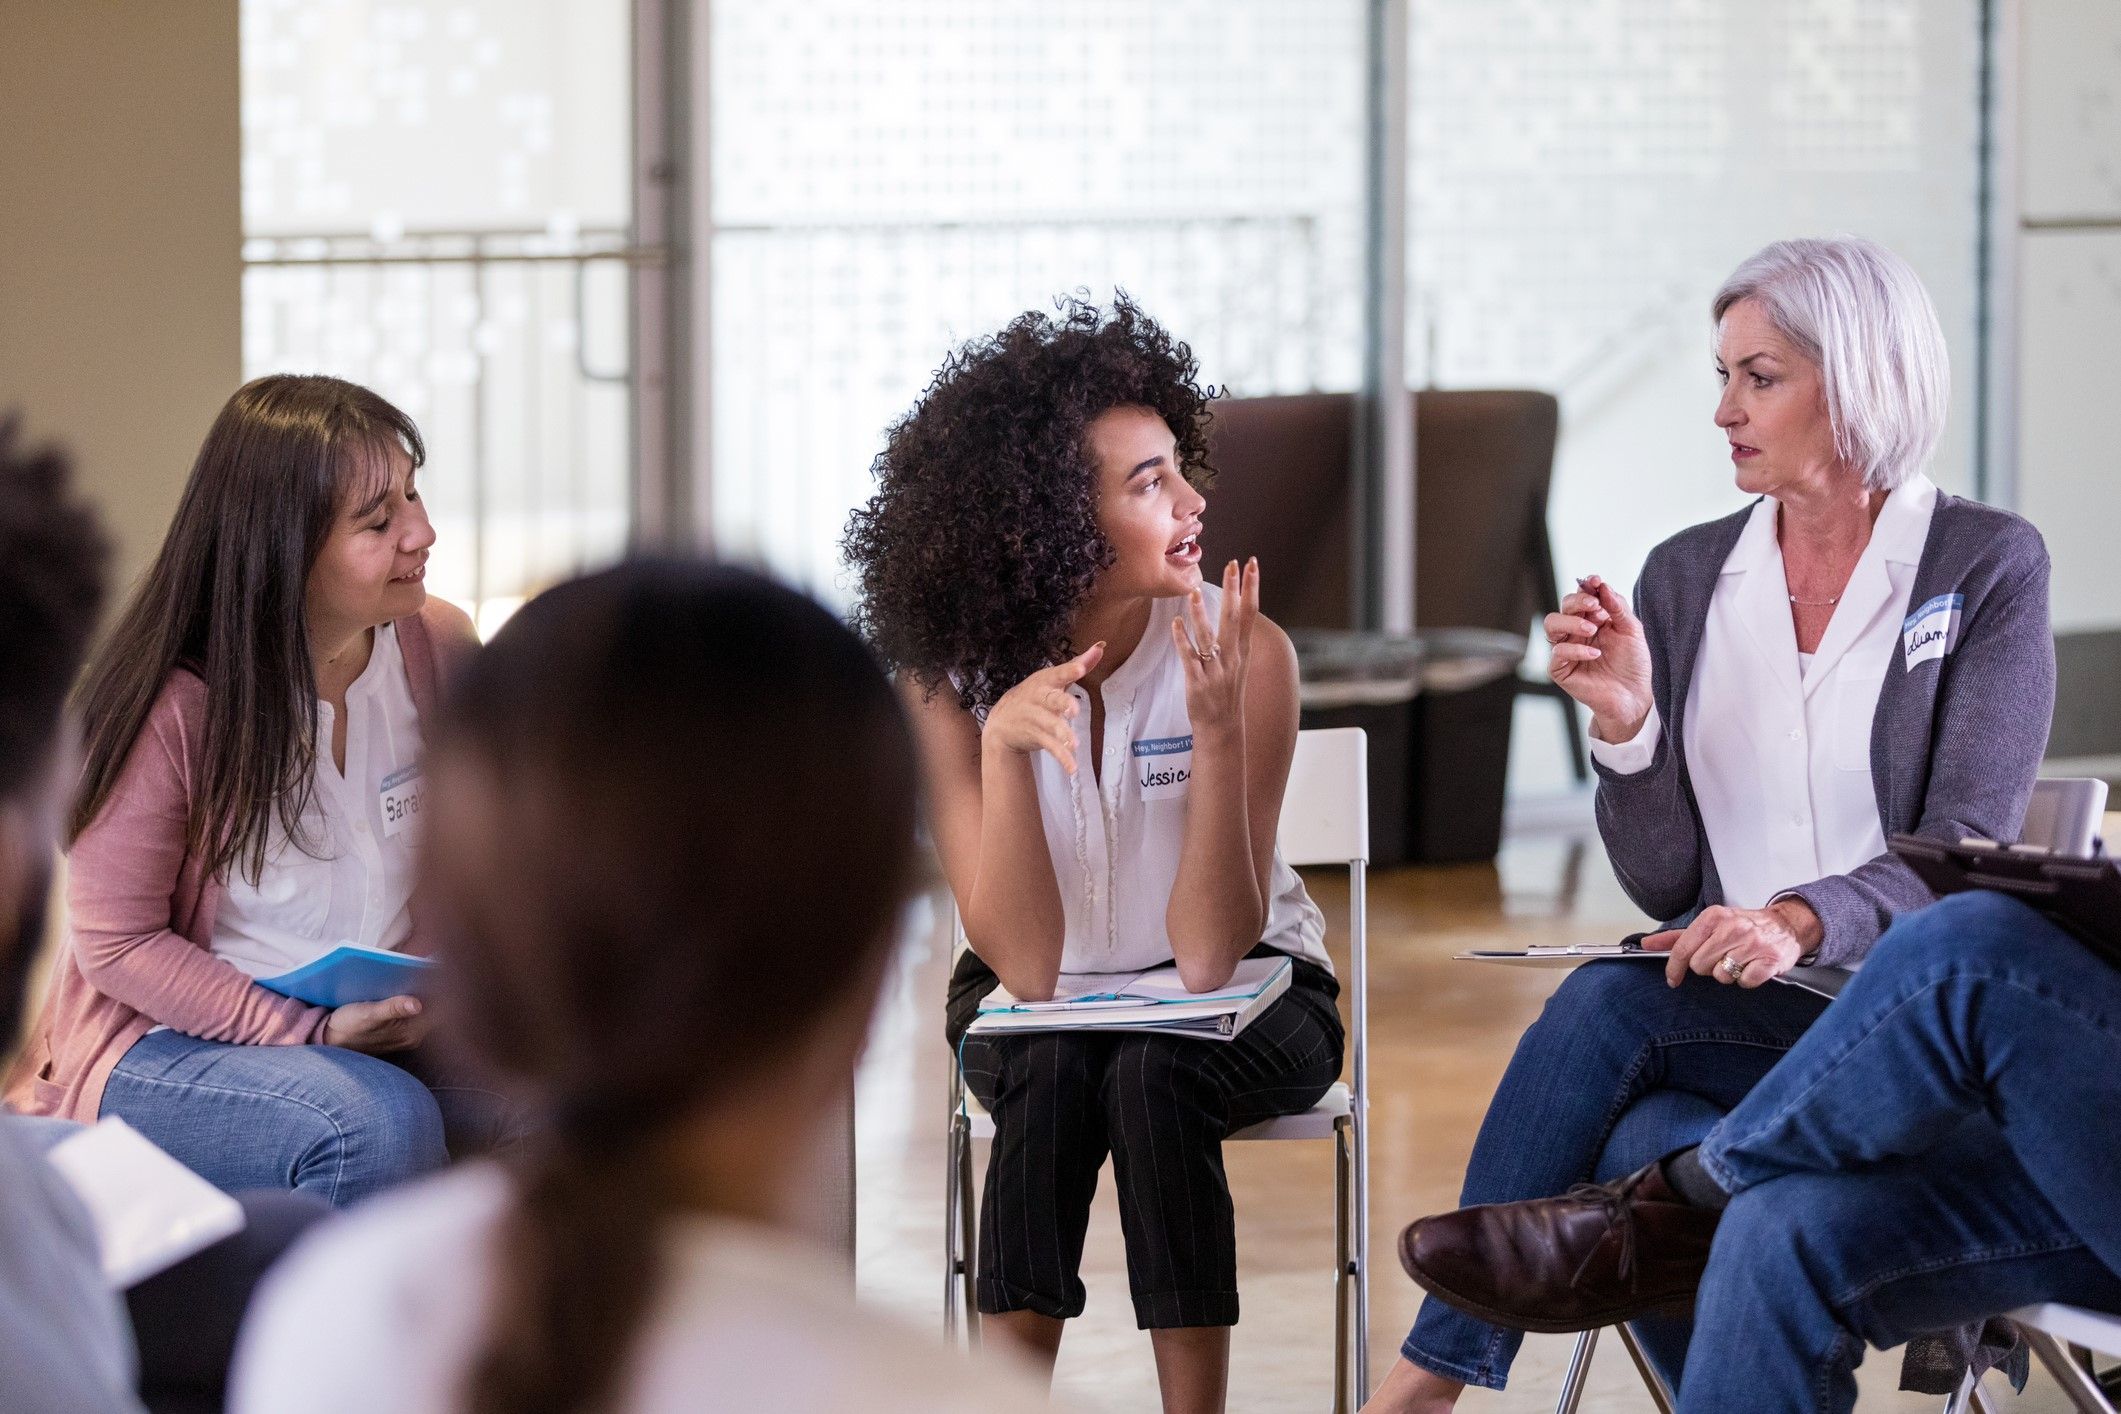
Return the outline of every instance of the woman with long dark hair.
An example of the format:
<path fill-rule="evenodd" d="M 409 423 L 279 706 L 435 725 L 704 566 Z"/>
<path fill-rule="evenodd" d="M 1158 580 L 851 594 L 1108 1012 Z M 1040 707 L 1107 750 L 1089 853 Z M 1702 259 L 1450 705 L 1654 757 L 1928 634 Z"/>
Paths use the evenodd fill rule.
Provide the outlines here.
<path fill-rule="evenodd" d="M 217 1185 L 233 1190 L 294 1186 L 342 1204 L 446 1161 L 447 1119 L 466 1143 L 493 1134 L 500 1110 L 491 1097 L 423 1081 L 413 1055 L 427 1028 L 420 1001 L 410 995 L 325 1009 L 287 998 L 256 983 L 325 955 L 341 942 L 418 952 L 412 901 L 412 829 L 419 801 L 422 722 L 447 664 L 476 642 L 466 615 L 425 593 L 423 572 L 434 537 L 415 482 L 425 449 L 412 420 L 372 391 L 330 377 L 271 376 L 246 384 L 225 405 L 204 442 L 159 555 L 89 670 L 81 694 L 85 765 L 70 825 L 69 944 L 57 962 L 43 1018 L 8 1088 L 17 1109 L 85 1121 L 116 1114 Z"/>
<path fill-rule="evenodd" d="M 1286 634 L 1258 613 L 1259 565 L 1227 565 L 1218 586 L 1203 583 L 1199 551 L 1209 399 L 1189 350 L 1122 296 L 1108 313 L 1071 300 L 1056 319 L 1032 312 L 952 355 L 877 458 L 878 493 L 854 517 L 845 542 L 863 590 L 859 620 L 900 676 L 921 742 L 934 835 L 970 944 L 952 979 L 945 1026 L 968 1083 L 997 1125 L 981 1213 L 978 1308 L 1050 1368 L 1066 1321 L 1085 1309 L 1079 1263 L 1098 1172 L 1112 1155 L 1137 1324 L 1150 1331 L 1166 1411 L 1219 1410 L 1238 1305 L 1234 1220 L 1220 1146 L 1233 1129 L 1312 1106 L 1340 1073 L 1343 1035 L 1319 912 L 1275 846 L 1298 725 L 1297 660 Z M 1133 1033 L 966 1034 L 977 1008 L 998 982 L 1019 999 L 1052 997 L 1060 973 L 1171 969 L 1192 992 L 1223 987 L 1246 956 L 1289 957 L 1290 988 L 1228 1044 Z"/>
<path fill-rule="evenodd" d="M 388 1408 L 403 1414 L 561 1414 L 565 1411 L 998 1411 L 1024 1406 L 1026 1389 L 970 1373 L 932 1342 L 855 1307 L 846 1275 L 789 1235 L 790 1199 L 861 1049 L 914 863 L 914 747 L 888 683 L 857 639 L 814 603 L 742 570 L 640 561 L 558 587 L 520 611 L 464 676 L 435 741 L 428 888 L 447 954 L 442 1024 L 506 1090 L 546 1119 L 508 1166 L 473 1165 L 382 1199 L 314 1240 L 270 1287 L 247 1335 L 232 1408 L 252 1414 Z"/>

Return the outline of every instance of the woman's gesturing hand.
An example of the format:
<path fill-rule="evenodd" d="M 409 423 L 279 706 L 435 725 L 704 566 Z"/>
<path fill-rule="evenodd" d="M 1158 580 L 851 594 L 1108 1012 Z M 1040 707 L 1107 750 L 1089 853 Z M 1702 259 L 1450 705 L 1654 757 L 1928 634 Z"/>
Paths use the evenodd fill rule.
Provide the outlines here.
<path fill-rule="evenodd" d="M 1546 615 L 1542 624 L 1550 646 L 1549 677 L 1593 714 L 1593 732 L 1600 740 L 1615 744 L 1630 740 L 1640 731 L 1653 703 L 1651 662 L 1643 627 L 1620 595 L 1596 575 L 1579 580 L 1580 589 L 1562 600 L 1559 612 Z"/>
<path fill-rule="evenodd" d="M 372 1002 L 345 1004 L 332 1010 L 326 1022 L 323 1043 L 375 1055 L 412 1049 L 424 1040 L 429 1026 L 424 1005 L 418 998 L 407 995 Z"/>
<path fill-rule="evenodd" d="M 1184 616 L 1172 620 L 1171 633 L 1183 663 L 1188 716 L 1196 734 L 1232 731 L 1242 727 L 1246 674 L 1253 628 L 1259 616 L 1259 567 L 1255 556 L 1242 567 L 1233 559 L 1223 572 L 1218 622 L 1211 624 L 1198 589 L 1188 599 Z"/>
<path fill-rule="evenodd" d="M 1067 661 L 1033 673 L 1002 696 L 988 712 L 981 740 L 1025 756 L 1043 749 L 1053 755 L 1072 776 L 1077 768 L 1072 720 L 1079 714 L 1079 703 L 1066 691 L 1096 666 L 1106 646 L 1101 641 Z"/>
<path fill-rule="evenodd" d="M 1718 905 L 1706 908 L 1684 929 L 1656 933 L 1642 940 L 1645 951 L 1669 952 L 1666 970 L 1668 983 L 1676 988 L 1690 971 L 1728 985 L 1755 988 L 1790 970 L 1820 943 L 1824 930 L 1812 908 L 1799 897 L 1780 898 L 1762 909 L 1739 909 Z"/>

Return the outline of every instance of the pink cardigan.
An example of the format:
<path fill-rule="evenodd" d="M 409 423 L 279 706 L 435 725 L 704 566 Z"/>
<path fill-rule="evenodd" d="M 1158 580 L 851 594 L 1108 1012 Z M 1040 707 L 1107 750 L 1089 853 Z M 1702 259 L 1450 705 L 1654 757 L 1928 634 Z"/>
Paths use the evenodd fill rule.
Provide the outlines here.
<path fill-rule="evenodd" d="M 8 1077 L 5 1099 L 18 1112 L 96 1121 L 107 1077 L 124 1052 L 158 1023 L 212 1041 L 268 1046 L 320 1042 L 329 1012 L 270 992 L 209 951 L 223 885 L 184 844 L 193 799 L 194 761 L 208 691 L 201 677 L 182 669 L 171 674 L 132 747 L 108 800 L 71 850 L 67 896 L 70 943 L 56 960 L 45 1006 L 34 1037 Z M 423 716 L 429 713 L 447 669 L 476 644 L 459 619 L 433 602 L 395 625 L 412 697 Z"/>

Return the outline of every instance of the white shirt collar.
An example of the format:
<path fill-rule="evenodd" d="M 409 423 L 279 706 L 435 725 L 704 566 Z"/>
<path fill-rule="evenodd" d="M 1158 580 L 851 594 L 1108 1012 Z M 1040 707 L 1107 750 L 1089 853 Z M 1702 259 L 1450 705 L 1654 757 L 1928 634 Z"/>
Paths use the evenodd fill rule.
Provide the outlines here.
<path fill-rule="evenodd" d="M 1939 489 L 1924 473 L 1916 472 L 1889 494 L 1872 529 L 1872 541 L 1882 558 L 1895 563 L 1920 564 Z M 1722 573 L 1738 573 L 1752 569 L 1779 552 L 1776 537 L 1779 502 L 1768 496 L 1759 497 L 1736 545 L 1722 566 Z"/>
<path fill-rule="evenodd" d="M 1890 494 L 1873 529 L 1873 540 L 1878 542 L 1882 556 L 1889 561 L 1907 564 L 1919 564 L 1927 542 L 1931 520 L 1939 492 L 1937 487 L 1924 473 L 1916 472 Z"/>

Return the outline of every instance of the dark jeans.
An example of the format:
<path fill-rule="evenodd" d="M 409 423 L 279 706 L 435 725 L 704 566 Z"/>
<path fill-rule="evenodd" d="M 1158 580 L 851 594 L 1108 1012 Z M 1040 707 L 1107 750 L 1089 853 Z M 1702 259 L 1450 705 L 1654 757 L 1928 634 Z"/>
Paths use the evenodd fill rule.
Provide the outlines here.
<path fill-rule="evenodd" d="M 222 1409 L 236 1341 L 251 1295 L 269 1267 L 312 1225 L 332 1212 L 330 1205 L 315 1196 L 292 1192 L 249 1192 L 236 1195 L 244 1210 L 245 1228 L 138 1284 L 124 1294 L 137 1348 L 141 1397 L 152 1414 L 217 1414 Z M 71 1121 L 18 1116 L 0 1111 L 0 1120 L 29 1134 L 46 1150 L 83 1130 Z"/>
<path fill-rule="evenodd" d="M 264 1046 L 217 1043 L 166 1030 L 145 1035 L 122 1056 L 107 1082 L 99 1114 L 120 1116 L 146 1137 L 225 1192 L 295 1188 L 340 1207 L 445 1165 L 451 1157 L 500 1148 L 521 1133 L 521 1117 L 496 1093 L 450 1078 L 419 1052 L 386 1059 L 327 1045 Z"/>
<path fill-rule="evenodd" d="M 1759 1082 L 1828 1005 L 1823 997 L 1780 983 L 1747 991 L 1690 974 L 1679 988 L 1668 987 L 1657 961 L 1614 960 L 1587 964 L 1571 972 L 1521 1039 L 1483 1121 L 1464 1181 L 1461 1206 L 1559 1195 L 1578 1183 L 1625 1173 L 1671 1150 L 1696 1142 Z M 1428 1298 L 1401 1350 L 1407 1360 L 1466 1384 L 1501 1389 L 1523 1333 L 1487 1323 Z M 1684 1360 L 1686 1323 L 1648 1320 L 1636 1326 L 1658 1364 L 1676 1372 Z"/>
<path fill-rule="evenodd" d="M 1867 1343 L 1881 1348 L 2045 1299 L 2121 1312 L 2121 1146 L 2112 1129 L 2121 1113 L 2121 973 L 2026 905 L 1997 893 L 1957 894 L 1894 925 L 1822 1020 L 1702 1144 L 1702 1165 L 1733 1194 L 1696 1307 L 1694 1351 L 1679 1392 L 1682 1410 L 1842 1411 L 1854 1407 L 1854 1372 Z"/>
<path fill-rule="evenodd" d="M 1061 1319 L 1081 1314 L 1087 1297 L 1078 1270 L 1099 1171 L 1111 1153 L 1137 1322 L 1143 1329 L 1233 1325 L 1238 1319 L 1234 1212 L 1222 1162 L 1221 1142 L 1234 1129 L 1311 1107 L 1340 1075 L 1344 1031 L 1334 1002 L 1339 988 L 1328 972 L 1299 959 L 1289 990 L 1229 1042 L 1124 1032 L 1051 1032 L 1003 1036 L 963 1035 L 966 993 L 975 1004 L 992 987 L 992 974 L 969 952 L 953 979 L 950 1025 L 967 1085 L 995 1119 L 980 1219 L 976 1295 L 982 1313 L 1032 1310 Z"/>
<path fill-rule="evenodd" d="M 132 1288 L 125 1296 L 140 1357 L 142 1399 L 153 1414 L 186 1414 L 221 1410 L 238 1333 L 250 1299 L 269 1267 L 311 1226 L 333 1211 L 323 1199 L 297 1192 L 257 1192 L 237 1195 L 246 1215 L 245 1229 Z"/>

